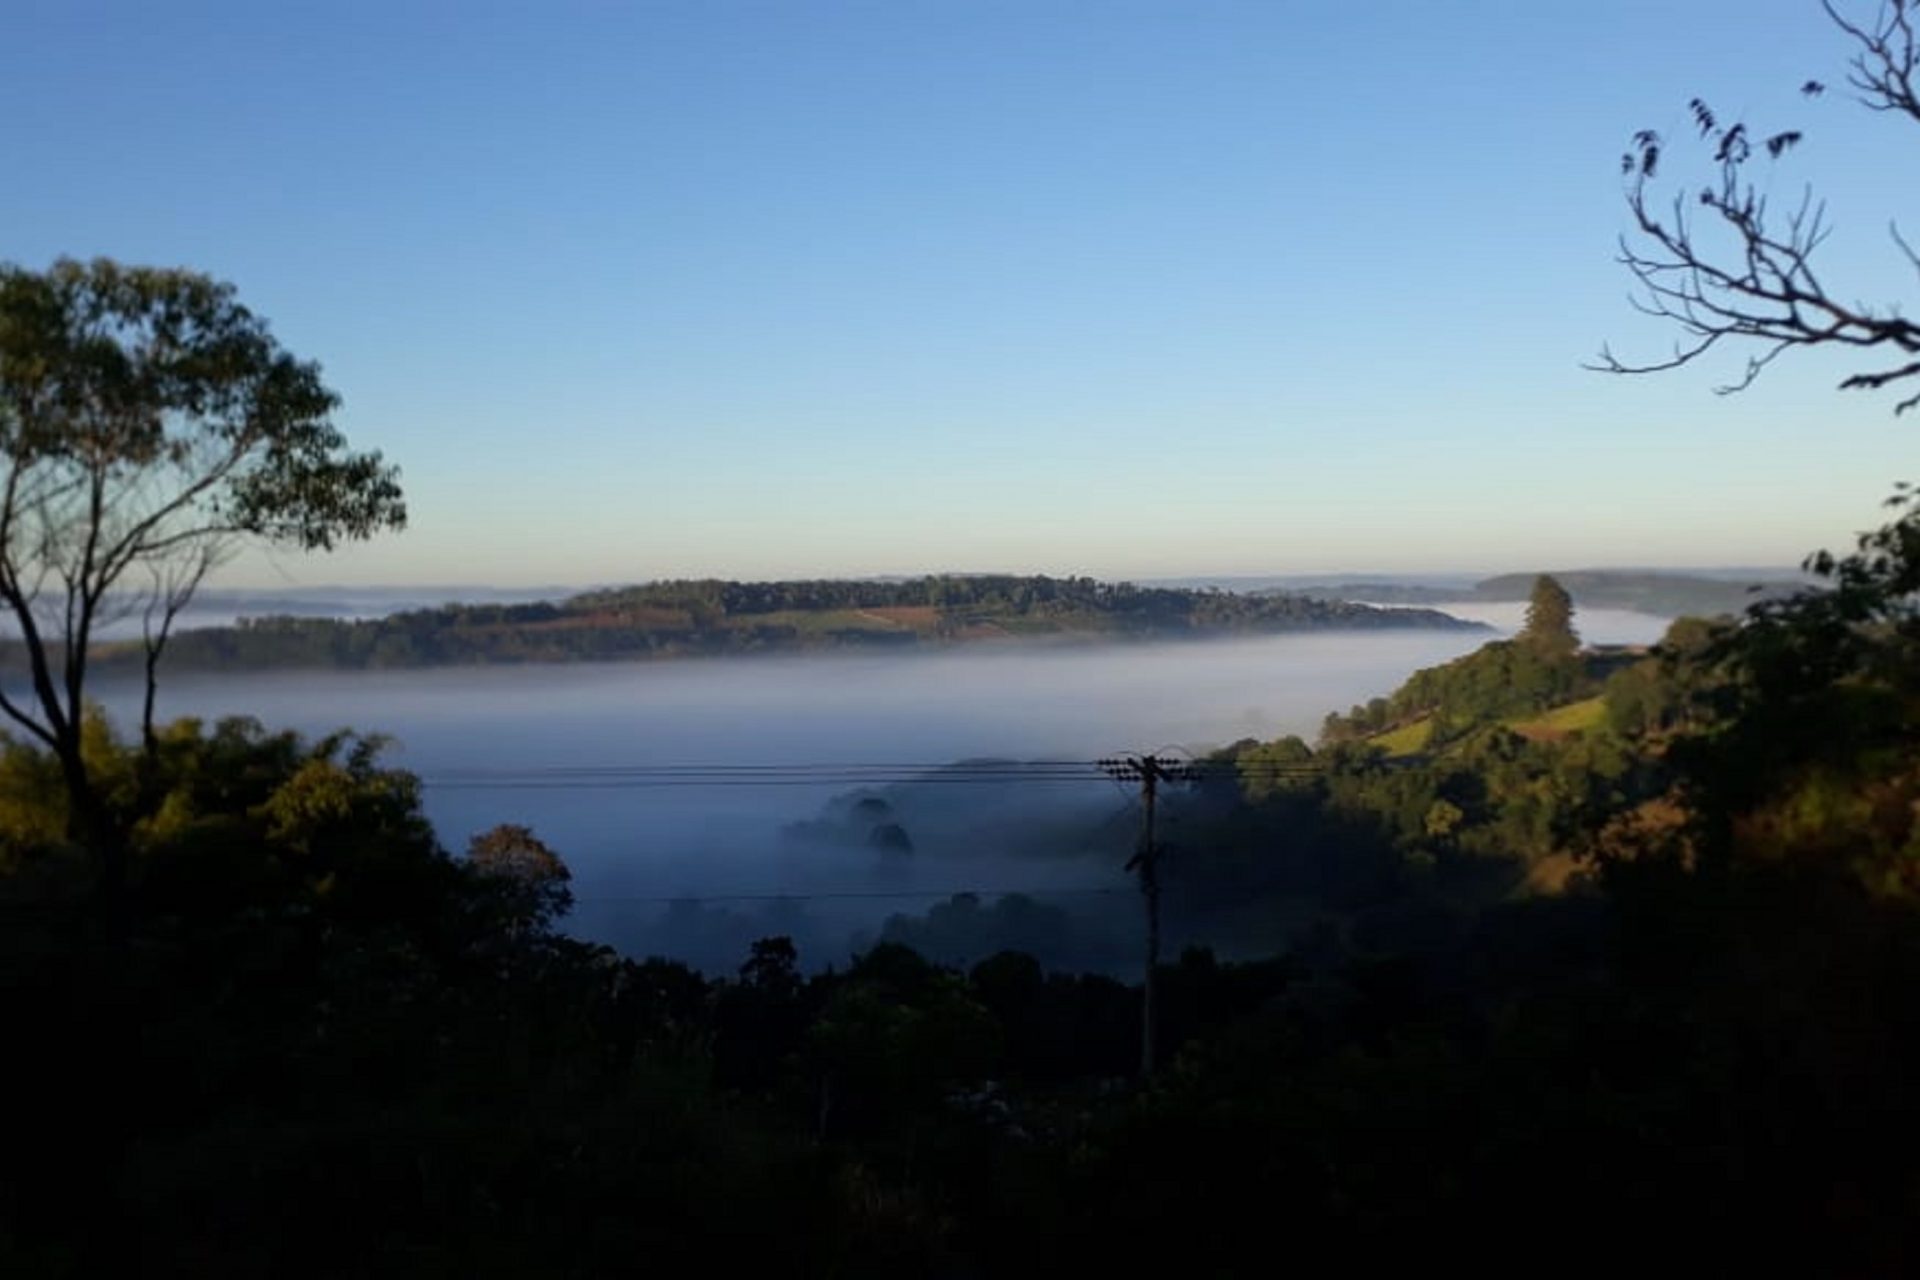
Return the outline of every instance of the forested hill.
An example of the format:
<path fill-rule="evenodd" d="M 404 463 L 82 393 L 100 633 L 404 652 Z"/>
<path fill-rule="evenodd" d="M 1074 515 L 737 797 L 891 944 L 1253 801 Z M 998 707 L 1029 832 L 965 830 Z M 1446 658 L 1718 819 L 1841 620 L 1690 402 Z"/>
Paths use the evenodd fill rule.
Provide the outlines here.
<path fill-rule="evenodd" d="M 1426 608 L 1386 608 L 1288 595 L 1248 595 L 1212 590 L 1148 588 L 1075 577 L 931 576 L 907 581 L 670 582 L 591 592 L 555 602 L 443 606 L 361 621 L 278 616 L 241 620 L 236 626 L 183 632 L 174 638 L 166 656 L 172 669 L 384 668 L 495 663 L 635 659 L 852 648 L 912 648 L 1011 638 L 1105 640 L 1227 636 L 1318 630 L 1399 628 L 1478 629 L 1478 625 Z M 100 658 L 109 664 L 138 661 L 137 644 L 106 648 Z"/>

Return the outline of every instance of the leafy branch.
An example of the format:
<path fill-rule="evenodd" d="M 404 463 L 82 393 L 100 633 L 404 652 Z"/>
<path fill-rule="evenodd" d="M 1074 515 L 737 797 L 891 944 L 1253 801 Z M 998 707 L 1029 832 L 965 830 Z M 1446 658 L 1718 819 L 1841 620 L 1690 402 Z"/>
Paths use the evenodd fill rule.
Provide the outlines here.
<path fill-rule="evenodd" d="M 1730 341 L 1750 347 L 1740 374 L 1715 390 L 1725 395 L 1745 390 L 1781 355 L 1796 348 L 1830 346 L 1872 353 L 1868 367 L 1844 377 L 1840 389 L 1876 391 L 1920 378 L 1920 325 L 1902 316 L 1897 303 L 1877 307 L 1843 301 L 1816 271 L 1811 260 L 1830 232 L 1824 205 L 1809 188 L 1786 210 L 1776 209 L 1750 176 L 1750 165 L 1778 160 L 1804 140 L 1798 129 L 1758 136 L 1743 122 L 1724 122 L 1698 97 L 1689 105 L 1699 140 L 1709 147 L 1715 175 L 1708 183 L 1661 200 L 1653 191 L 1668 150 L 1665 138 L 1650 129 L 1635 134 L 1621 164 L 1635 235 L 1621 237 L 1619 260 L 1636 279 L 1635 309 L 1675 325 L 1682 335 L 1665 358 L 1625 361 L 1606 346 L 1590 369 L 1619 374 L 1652 373 L 1688 365 Z M 1914 80 L 1920 64 L 1913 23 L 1915 0 L 1883 0 L 1873 23 L 1854 22 L 1823 0 L 1828 17 L 1857 45 L 1847 81 L 1868 108 L 1920 119 Z M 1920 258 L 1894 225 L 1891 237 L 1919 276 Z M 1920 406 L 1920 389 L 1895 403 L 1896 414 Z M 1826 86 L 1810 79 L 1800 90 L 1808 98 L 1823 96 Z"/>

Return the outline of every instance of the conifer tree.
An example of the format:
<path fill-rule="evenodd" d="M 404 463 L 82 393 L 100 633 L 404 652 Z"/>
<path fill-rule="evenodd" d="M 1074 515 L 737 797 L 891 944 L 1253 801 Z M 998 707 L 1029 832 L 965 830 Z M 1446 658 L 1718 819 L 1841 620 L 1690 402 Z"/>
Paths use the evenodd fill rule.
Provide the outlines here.
<path fill-rule="evenodd" d="M 1531 592 L 1522 638 L 1533 644 L 1553 652 L 1570 653 L 1578 647 L 1578 636 L 1572 624 L 1574 608 L 1570 595 L 1554 577 L 1542 573 L 1536 580 Z"/>

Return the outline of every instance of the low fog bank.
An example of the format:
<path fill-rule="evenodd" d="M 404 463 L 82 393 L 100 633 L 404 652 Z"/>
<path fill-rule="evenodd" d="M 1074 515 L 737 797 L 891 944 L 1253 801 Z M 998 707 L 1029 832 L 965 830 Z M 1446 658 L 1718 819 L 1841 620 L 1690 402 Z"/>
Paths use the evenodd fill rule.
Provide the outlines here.
<path fill-rule="evenodd" d="M 565 857 L 575 874 L 574 932 L 636 954 L 671 954 L 714 969 L 732 969 L 755 936 L 792 934 L 810 965 L 836 963 L 889 928 L 889 917 L 976 911 L 970 933 L 1050 952 L 1048 960 L 1104 969 L 1132 962 L 1139 911 L 1123 869 L 1138 822 L 1129 793 L 1110 782 L 910 782 L 958 759 L 1086 760 L 1123 751 L 1201 750 L 1245 737 L 1313 736 L 1325 714 L 1391 691 L 1412 671 L 1478 648 L 1485 633 L 1368 631 L 1068 649 L 978 648 L 933 653 L 359 673 L 187 675 L 162 680 L 162 715 L 245 716 L 315 734 L 343 727 L 392 737 L 388 760 L 424 778 L 427 812 L 449 849 L 501 822 L 525 823 Z M 751 782 L 727 775 L 698 784 L 567 772 L 685 765 L 813 767 Z M 1646 639 L 1647 618 L 1581 613 L 1583 632 L 1598 643 Z M 102 687 L 103 699 L 122 724 L 130 723 L 138 690 L 122 684 Z M 866 787 L 824 766 L 887 766 L 884 779 Z M 892 924 L 937 952 L 936 920 Z M 1499 606 L 1484 607 L 1489 623 L 1512 625 Z"/>
<path fill-rule="evenodd" d="M 1603 645 L 1649 645 L 1661 639 L 1672 622 L 1672 618 L 1631 610 L 1581 607 L 1576 612 L 1574 624 L 1584 643 Z M 1525 601 L 1504 602 L 1459 601 L 1437 604 L 1432 607 L 1459 618 L 1487 624 L 1504 634 L 1513 634 L 1524 625 L 1528 605 Z"/>

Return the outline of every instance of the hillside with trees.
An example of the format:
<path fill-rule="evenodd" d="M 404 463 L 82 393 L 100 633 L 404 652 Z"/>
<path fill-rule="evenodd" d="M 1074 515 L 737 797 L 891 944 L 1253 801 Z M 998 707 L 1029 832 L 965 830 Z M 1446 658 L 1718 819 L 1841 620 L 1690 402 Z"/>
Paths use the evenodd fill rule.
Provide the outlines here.
<path fill-rule="evenodd" d="M 1525 626 L 1512 640 L 1493 642 L 1457 660 L 1414 673 L 1399 690 L 1341 714 L 1328 715 L 1321 734 L 1330 743 L 1377 739 L 1385 749 L 1443 746 L 1489 724 L 1527 719 L 1597 695 L 1609 673 L 1633 659 L 1629 652 L 1582 652 L 1573 624 L 1574 609 L 1571 597 L 1552 575 L 1535 578 Z"/>
<path fill-rule="evenodd" d="M 850 962 L 810 972 L 788 939 L 767 937 L 722 976 L 571 941 L 557 929 L 569 900 L 564 856 L 526 828 L 500 827 L 454 857 L 420 815 L 418 783 L 351 734 L 312 743 L 243 721 L 161 727 L 151 752 L 88 720 L 87 761 L 130 856 L 124 911 L 96 910 L 94 856 L 68 839 L 55 760 L 27 744 L 0 754 L 0 972 L 19 1082 L 0 1170 L 0 1261 L 11 1274 L 93 1275 L 131 1266 L 209 1274 L 609 1273 L 632 1263 L 677 1270 L 720 1256 L 812 1274 L 1047 1274 L 1066 1267 L 1192 1267 L 1233 1275 L 1281 1230 L 1295 1259 L 1382 1267 L 1465 1250 L 1499 1274 L 1563 1249 L 1570 1205 L 1611 1224 L 1582 1262 L 1622 1266 L 1649 1251 L 1691 1264 L 1889 1275 L 1913 1247 L 1909 1152 L 1920 1122 L 1903 1074 L 1920 1037 L 1908 992 L 1919 977 L 1910 579 L 1919 509 L 1834 566 L 1836 591 L 1758 612 L 1740 625 L 1679 624 L 1656 652 L 1597 668 L 1549 582 L 1525 634 L 1414 678 L 1388 702 L 1442 717 L 1447 731 L 1396 758 L 1354 725 L 1320 743 L 1243 743 L 1197 773 L 1167 865 L 1170 927 L 1218 940 L 1182 949 L 1159 970 L 1161 1072 L 1130 1082 L 1139 1054 L 1140 988 L 1107 975 L 1048 970 L 1030 955 L 1062 921 L 1042 903 L 959 901 L 903 918 Z M 1597 697 L 1602 716 L 1553 733 L 1542 722 Z M 131 1057 L 139 1066 L 101 1093 L 97 1064 Z M 1524 699 L 1488 672 L 1531 672 Z"/>
<path fill-rule="evenodd" d="M 400 668 L 474 664 L 629 660 L 853 649 L 902 650 L 997 640 L 1084 641 L 1201 638 L 1326 630 L 1479 628 L 1435 610 L 1382 608 L 1288 596 L 1253 596 L 1214 590 L 1152 588 L 1090 579 L 985 575 L 888 581 L 811 581 L 746 583 L 716 580 L 669 582 L 587 593 L 557 602 L 447 606 L 358 621 L 292 617 L 250 618 L 233 627 L 180 632 L 172 641 L 168 663 L 175 669 Z M 97 657 L 103 667 L 125 666 L 140 660 L 138 646 L 105 644 Z"/>

